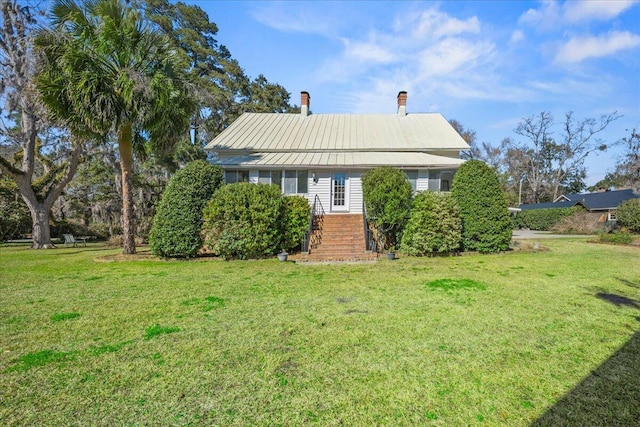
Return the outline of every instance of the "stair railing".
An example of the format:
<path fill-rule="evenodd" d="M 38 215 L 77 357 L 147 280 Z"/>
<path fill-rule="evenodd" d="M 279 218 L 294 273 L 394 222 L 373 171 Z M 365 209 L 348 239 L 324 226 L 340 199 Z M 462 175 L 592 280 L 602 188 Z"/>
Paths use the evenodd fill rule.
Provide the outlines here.
<path fill-rule="evenodd" d="M 310 212 L 311 213 L 310 218 L 308 231 L 305 235 L 302 246 L 302 252 L 308 252 L 311 245 L 311 240 L 313 236 L 314 230 L 314 225 L 321 220 L 325 214 L 325 212 L 321 202 L 317 194 L 316 193 Z"/>

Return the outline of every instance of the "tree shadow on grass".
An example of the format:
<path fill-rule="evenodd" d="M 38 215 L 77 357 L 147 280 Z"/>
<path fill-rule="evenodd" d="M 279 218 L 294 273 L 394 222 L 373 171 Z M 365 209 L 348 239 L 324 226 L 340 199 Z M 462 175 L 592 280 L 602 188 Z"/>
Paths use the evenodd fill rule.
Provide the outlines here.
<path fill-rule="evenodd" d="M 640 289 L 640 283 L 635 283 L 629 280 L 623 278 L 617 277 L 616 278 L 617 280 L 630 287 L 637 288 L 635 289 Z"/>
<path fill-rule="evenodd" d="M 595 296 L 600 299 L 604 300 L 619 307 L 625 306 L 632 308 L 640 309 L 640 303 L 635 300 L 621 295 L 606 293 L 598 292 Z"/>
<path fill-rule="evenodd" d="M 531 427 L 555 426 L 640 426 L 640 331 L 637 331 L 626 344 L 619 349 L 608 359 L 538 419 L 533 423 Z"/>

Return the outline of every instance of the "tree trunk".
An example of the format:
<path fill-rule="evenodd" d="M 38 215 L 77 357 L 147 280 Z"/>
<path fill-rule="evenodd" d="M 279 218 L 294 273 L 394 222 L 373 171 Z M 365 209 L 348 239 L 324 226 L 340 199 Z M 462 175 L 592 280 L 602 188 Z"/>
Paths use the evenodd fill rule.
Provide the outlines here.
<path fill-rule="evenodd" d="M 44 203 L 36 202 L 36 206 L 30 207 L 33 222 L 32 223 L 32 249 L 48 249 L 55 248 L 51 241 L 50 226 L 49 227 L 50 217 L 50 210 Z"/>
<path fill-rule="evenodd" d="M 133 152 L 132 127 L 131 123 L 123 123 L 118 130 L 118 141 L 122 178 L 122 192 L 123 204 L 122 209 L 123 245 L 123 254 L 136 254 L 135 239 L 135 224 L 132 181 L 133 157 Z"/>

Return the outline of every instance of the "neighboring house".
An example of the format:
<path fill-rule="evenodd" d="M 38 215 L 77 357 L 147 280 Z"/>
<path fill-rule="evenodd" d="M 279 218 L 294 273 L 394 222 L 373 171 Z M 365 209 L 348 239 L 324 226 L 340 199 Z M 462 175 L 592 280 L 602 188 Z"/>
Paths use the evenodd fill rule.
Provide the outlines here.
<path fill-rule="evenodd" d="M 618 206 L 624 201 L 640 197 L 629 188 L 624 190 L 608 191 L 589 193 L 575 194 L 575 193 L 563 195 L 557 198 L 554 202 L 533 204 L 525 204 L 518 206 L 522 211 L 535 209 L 556 208 L 570 207 L 578 205 L 582 206 L 589 212 L 601 214 L 600 221 L 607 221 L 615 220 L 615 212 Z"/>
<path fill-rule="evenodd" d="M 214 162 L 224 169 L 226 182 L 269 183 L 279 185 L 284 193 L 303 195 L 312 203 L 317 197 L 327 213 L 362 213 L 363 203 L 361 176 L 366 170 L 381 166 L 392 166 L 404 170 L 414 190 L 449 191 L 454 173 L 463 162 L 460 158 L 460 151 L 470 149 L 467 144 L 440 113 L 415 114 L 406 112 L 407 92 L 399 92 L 397 99 L 397 114 L 310 114 L 310 94 L 301 91 L 301 114 L 261 113 L 245 113 L 206 146 L 205 150 L 215 154 Z"/>

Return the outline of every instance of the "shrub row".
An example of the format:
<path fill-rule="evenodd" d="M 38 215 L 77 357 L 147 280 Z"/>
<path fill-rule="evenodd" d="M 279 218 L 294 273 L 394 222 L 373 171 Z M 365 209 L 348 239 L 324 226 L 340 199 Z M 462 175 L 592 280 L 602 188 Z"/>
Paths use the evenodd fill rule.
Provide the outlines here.
<path fill-rule="evenodd" d="M 518 212 L 513 221 L 514 228 L 524 228 L 542 231 L 548 231 L 563 219 L 583 210 L 580 206 L 574 206 L 576 207 L 535 209 Z"/>
<path fill-rule="evenodd" d="M 279 186 L 244 183 L 236 183 L 223 186 L 215 193 L 204 210 L 204 220 L 203 231 L 206 246 L 213 254 L 221 256 L 225 259 L 235 258 L 244 259 L 261 257 L 274 254 L 282 250 L 290 250 L 299 245 L 308 228 L 310 212 L 307 200 L 300 196 L 282 196 Z"/>
<path fill-rule="evenodd" d="M 471 160 L 461 166 L 454 177 L 451 194 L 427 192 L 417 193 L 411 205 L 411 188 L 402 171 L 387 167 L 374 169 L 363 174 L 363 192 L 369 215 L 373 217 L 376 228 L 386 239 L 384 250 L 401 239 L 401 250 L 410 255 L 430 255 L 436 253 L 449 253 L 461 250 L 489 253 L 502 251 L 507 249 L 511 240 L 512 226 L 507 207 L 507 200 L 494 170 L 481 161 Z"/>

